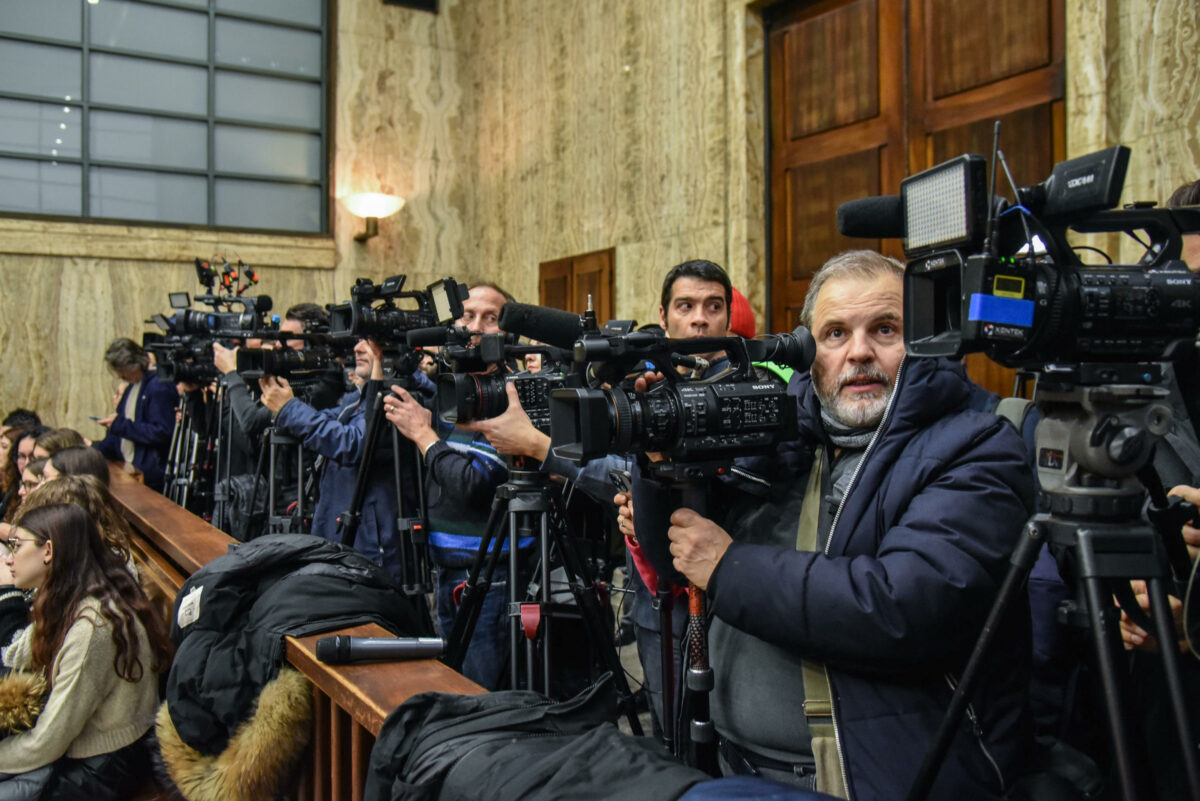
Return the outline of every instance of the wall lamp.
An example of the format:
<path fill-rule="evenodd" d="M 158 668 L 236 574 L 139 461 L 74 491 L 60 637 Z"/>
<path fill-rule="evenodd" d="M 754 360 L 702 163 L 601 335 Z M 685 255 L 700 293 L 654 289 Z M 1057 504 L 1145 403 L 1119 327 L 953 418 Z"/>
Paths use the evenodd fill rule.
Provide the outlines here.
<path fill-rule="evenodd" d="M 344 202 L 346 207 L 352 214 L 365 219 L 365 230 L 355 235 L 354 239 L 359 242 L 364 242 L 378 234 L 378 218 L 388 217 L 398 212 L 405 202 L 404 198 L 378 193 L 356 193 L 345 197 Z"/>

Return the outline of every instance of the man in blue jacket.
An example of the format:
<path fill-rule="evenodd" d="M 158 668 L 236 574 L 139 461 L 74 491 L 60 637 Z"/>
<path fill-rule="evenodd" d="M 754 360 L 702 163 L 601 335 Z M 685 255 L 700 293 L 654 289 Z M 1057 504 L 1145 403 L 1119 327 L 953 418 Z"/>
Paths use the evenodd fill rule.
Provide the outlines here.
<path fill-rule="evenodd" d="M 1002 417 L 969 410 L 971 386 L 960 364 L 942 359 L 906 359 L 902 330 L 902 265 L 871 251 L 852 251 L 831 259 L 813 279 L 801 317 L 816 338 L 817 354 L 810 374 L 794 375 L 789 388 L 800 400 L 800 439 L 784 446 L 761 474 L 771 480 L 769 495 L 732 503 L 721 525 L 684 507 L 671 513 L 669 534 L 675 567 L 710 595 L 712 660 L 716 681 L 711 701 L 726 771 L 754 773 L 862 801 L 903 797 L 932 741 L 960 672 L 999 588 L 1022 525 L 1033 510 L 1033 480 L 1019 435 Z M 929 798 L 1000 798 L 1021 768 L 1028 734 L 1025 695 L 1029 666 L 1028 610 L 1018 605 L 1001 626 L 994 655 Z M 643 479 L 635 488 L 635 514 L 639 535 L 662 525 L 653 483 Z"/>
<path fill-rule="evenodd" d="M 107 349 L 105 359 L 110 369 L 127 385 L 118 401 L 115 412 L 97 422 L 109 432 L 96 446 L 111 461 L 125 461 L 141 472 L 146 486 L 158 490 L 163 488 L 163 473 L 174 429 L 178 394 L 173 384 L 158 380 L 156 370 L 150 370 L 150 358 L 143 348 L 128 338 L 117 338 Z"/>
<path fill-rule="evenodd" d="M 324 461 L 319 487 L 320 498 L 314 510 L 312 534 L 340 543 L 339 517 L 349 509 L 355 487 L 358 465 L 364 456 L 366 417 L 376 396 L 383 390 L 383 360 L 381 347 L 370 339 L 360 339 L 354 349 L 356 374 L 365 382 L 359 391 L 347 394 L 337 407 L 320 411 L 295 398 L 287 380 L 269 376 L 261 379 L 262 402 L 275 416 L 275 424 L 280 431 L 300 439 L 304 447 L 317 453 Z M 399 537 L 397 529 L 398 503 L 395 488 L 390 434 L 385 429 L 381 434 L 364 499 L 354 548 L 381 565 L 399 580 L 403 578 Z M 400 487 L 406 516 L 411 516 L 416 508 L 416 479 L 409 461 L 402 458 Z M 432 389 L 422 373 L 425 387 Z"/>

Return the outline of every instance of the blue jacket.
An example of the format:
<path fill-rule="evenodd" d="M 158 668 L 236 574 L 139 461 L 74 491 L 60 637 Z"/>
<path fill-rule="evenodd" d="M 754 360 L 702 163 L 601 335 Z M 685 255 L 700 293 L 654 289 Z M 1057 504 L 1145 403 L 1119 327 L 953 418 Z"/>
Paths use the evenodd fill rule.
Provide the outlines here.
<path fill-rule="evenodd" d="M 428 505 L 430 554 L 433 562 L 442 567 L 461 568 L 470 566 L 481 544 L 481 537 L 485 532 L 496 489 L 508 479 L 507 465 L 482 433 L 461 430 L 437 419 L 434 424 L 441 439 L 430 446 L 424 456 L 427 472 L 426 496 Z M 500 533 L 502 553 L 508 551 L 507 525 Z M 534 538 L 526 537 L 519 540 L 518 547 L 523 548 L 533 543 Z"/>
<path fill-rule="evenodd" d="M 968 409 L 971 386 L 960 363 L 931 359 L 905 359 L 889 409 L 846 494 L 825 554 L 734 542 L 719 563 L 708 588 L 712 613 L 743 631 L 826 664 L 832 690 L 839 747 L 851 797 L 859 801 L 897 799 L 909 788 L 939 725 L 955 683 L 994 600 L 1022 526 L 1033 510 L 1034 483 L 1019 434 L 1002 418 Z M 1025 698 L 1030 656 L 1028 608 L 1020 598 L 999 631 L 990 662 L 931 793 L 932 799 L 999 798 L 1021 771 L 1029 729 Z M 819 423 L 819 409 L 808 374 L 793 378 L 791 386 L 800 398 L 800 440 L 782 447 L 769 475 L 774 483 L 803 478 L 815 447 L 828 447 Z"/>
<path fill-rule="evenodd" d="M 175 424 L 175 413 L 178 402 L 178 394 L 173 383 L 158 380 L 156 371 L 147 371 L 144 376 L 135 406 L 135 420 L 126 419 L 124 412 L 126 400 L 133 385 L 126 387 L 117 406 L 117 417 L 110 426 L 106 437 L 95 445 L 109 460 L 122 461 L 121 440 L 127 439 L 135 443 L 133 466 L 143 473 L 145 485 L 160 491 L 163 485 L 163 473 L 168 456 Z"/>
<path fill-rule="evenodd" d="M 297 399 L 289 400 L 279 412 L 275 422 L 280 431 L 301 438 L 304 447 L 324 457 L 325 463 L 319 485 L 320 496 L 314 511 L 312 533 L 333 542 L 340 542 L 338 518 L 349 509 L 354 491 L 358 468 L 365 446 L 365 414 L 382 382 L 370 381 L 360 391 L 347 394 L 336 408 L 319 411 Z M 354 545 L 355 549 L 386 569 L 398 580 L 403 578 L 396 522 L 398 510 L 392 467 L 392 426 L 383 419 L 384 426 L 371 470 Z M 406 516 L 417 516 L 415 483 L 410 460 L 401 460 L 401 484 Z"/>

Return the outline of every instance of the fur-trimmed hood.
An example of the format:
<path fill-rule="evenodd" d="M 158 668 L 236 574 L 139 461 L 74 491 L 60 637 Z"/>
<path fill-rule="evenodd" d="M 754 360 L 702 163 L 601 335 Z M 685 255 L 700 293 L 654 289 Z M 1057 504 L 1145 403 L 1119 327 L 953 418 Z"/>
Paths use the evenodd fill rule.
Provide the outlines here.
<path fill-rule="evenodd" d="M 43 708 L 48 691 L 48 684 L 43 673 L 14 671 L 0 677 L 0 736 L 7 735 L 31 729 L 34 725 Z"/>
<path fill-rule="evenodd" d="M 277 677 L 263 688 L 252 716 L 240 725 L 224 750 L 216 755 L 205 755 L 184 743 L 172 722 L 166 701 L 161 705 L 155 729 L 159 745 L 156 757 L 160 782 L 178 797 L 191 801 L 261 801 L 274 798 L 289 780 L 307 745 L 312 728 L 312 688 L 307 679 L 295 669 L 283 666 Z"/>

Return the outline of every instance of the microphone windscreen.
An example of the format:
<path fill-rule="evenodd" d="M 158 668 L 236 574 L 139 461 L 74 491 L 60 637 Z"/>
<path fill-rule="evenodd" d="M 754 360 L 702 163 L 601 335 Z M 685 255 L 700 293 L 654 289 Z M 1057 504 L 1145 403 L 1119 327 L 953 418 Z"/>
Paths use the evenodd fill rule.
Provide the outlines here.
<path fill-rule="evenodd" d="M 579 315 L 561 310 L 513 302 L 508 302 L 502 308 L 498 323 L 503 331 L 525 337 L 557 347 L 565 349 L 572 349 L 576 341 L 582 334 L 584 326 L 583 321 Z"/>
<path fill-rule="evenodd" d="M 437 346 L 445 345 L 447 341 L 449 330 L 445 327 L 439 326 L 416 329 L 408 331 L 406 335 L 407 343 L 409 347 Z"/>
<path fill-rule="evenodd" d="M 893 238 L 900 238 L 904 236 L 904 218 L 900 195 L 883 195 L 856 199 L 842 203 L 838 208 L 836 214 L 837 229 L 844 236 L 870 239 Z"/>
<path fill-rule="evenodd" d="M 258 312 L 265 312 L 270 311 L 273 307 L 273 303 L 272 298 L 268 295 L 258 295 L 255 300 L 255 307 Z"/>
<path fill-rule="evenodd" d="M 327 664 L 342 664 L 348 656 L 349 646 L 348 638 L 338 635 L 332 635 L 319 638 L 316 643 L 316 655 L 318 660 Z"/>

